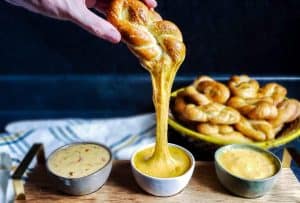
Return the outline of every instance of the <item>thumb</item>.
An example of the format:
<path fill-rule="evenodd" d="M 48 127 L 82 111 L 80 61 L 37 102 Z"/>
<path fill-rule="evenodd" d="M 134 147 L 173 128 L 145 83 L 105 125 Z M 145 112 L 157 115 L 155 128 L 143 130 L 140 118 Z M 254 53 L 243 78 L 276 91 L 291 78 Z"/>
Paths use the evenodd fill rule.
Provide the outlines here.
<path fill-rule="evenodd" d="M 117 43 L 121 41 L 121 36 L 118 30 L 111 24 L 105 20 L 98 16 L 88 9 L 87 8 L 83 8 L 75 15 L 72 16 L 71 21 L 75 23 L 84 29 L 93 34 L 105 40 L 109 41 L 113 43 Z"/>

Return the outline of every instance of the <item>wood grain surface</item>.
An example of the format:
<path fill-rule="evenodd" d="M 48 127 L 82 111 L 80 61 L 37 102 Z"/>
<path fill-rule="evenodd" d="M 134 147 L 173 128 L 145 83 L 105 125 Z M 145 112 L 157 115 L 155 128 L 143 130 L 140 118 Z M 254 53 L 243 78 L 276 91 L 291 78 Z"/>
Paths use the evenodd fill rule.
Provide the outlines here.
<path fill-rule="evenodd" d="M 145 203 L 150 202 L 160 202 L 164 203 L 169 202 L 184 202 L 188 203 L 193 202 L 275 202 L 300 202 L 300 185 L 295 176 L 289 168 L 283 168 L 281 175 L 276 184 L 271 191 L 264 196 L 256 199 L 247 199 L 235 196 L 226 191 L 218 180 L 215 173 L 213 162 L 197 162 L 193 176 L 187 187 L 180 193 L 171 197 L 155 197 L 148 194 L 139 188 L 134 179 L 131 172 L 129 161 L 115 161 L 113 167 L 112 172 L 108 180 L 104 186 L 96 192 L 85 196 L 70 196 L 60 192 L 55 189 L 55 185 L 51 185 L 51 181 L 47 176 L 45 168 L 43 165 L 36 167 L 29 175 L 28 180 L 25 185 L 26 200 L 19 200 L 15 202 L 41 202 L 45 203 L 50 202 L 74 203 L 79 202 L 141 202 Z"/>

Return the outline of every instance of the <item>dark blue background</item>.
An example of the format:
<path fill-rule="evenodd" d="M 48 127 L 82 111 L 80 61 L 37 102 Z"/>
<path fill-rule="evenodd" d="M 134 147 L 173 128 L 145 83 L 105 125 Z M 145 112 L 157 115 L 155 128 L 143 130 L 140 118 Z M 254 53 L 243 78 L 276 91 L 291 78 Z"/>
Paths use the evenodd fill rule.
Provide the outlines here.
<path fill-rule="evenodd" d="M 78 27 L 66 21 L 58 21 L 28 12 L 21 8 L 15 7 L 0 0 L 0 126 L 3 127 L 8 122 L 21 119 L 42 118 L 75 117 L 93 118 L 131 115 L 149 112 L 153 112 L 151 97 L 151 85 L 148 74 L 139 64 L 137 59 L 131 54 L 123 44 L 114 45 L 99 39 L 89 34 Z M 290 97 L 300 98 L 300 93 L 298 89 L 300 85 L 300 55 L 299 51 L 300 39 L 300 0 L 214 0 L 160 0 L 157 9 L 162 16 L 175 22 L 182 30 L 187 49 L 186 59 L 179 71 L 173 89 L 190 83 L 197 75 L 206 74 L 225 80 L 229 75 L 244 73 L 256 77 L 262 82 L 270 80 L 279 82 L 288 88 Z"/>
<path fill-rule="evenodd" d="M 299 37 L 300 31 L 300 1 L 296 0 L 205 0 L 191 0 L 187 1 L 177 0 L 160 0 L 158 10 L 162 16 L 175 22 L 182 30 L 187 48 L 187 57 L 179 73 L 184 74 L 194 73 L 225 74 L 239 73 L 256 74 L 300 74 L 298 56 L 300 41 Z M 139 67 L 137 59 L 122 44 L 114 45 L 100 40 L 68 22 L 58 21 L 25 11 L 1 1 L 0 6 L 0 44 L 1 74 L 117 74 L 142 74 L 146 72 Z"/>
<path fill-rule="evenodd" d="M 123 44 L 114 45 L 99 39 L 89 34 L 80 28 L 66 21 L 59 21 L 44 17 L 10 5 L 1 0 L 0 7 L 0 89 L 2 96 L 0 103 L 0 125 L 12 120 L 47 117 L 101 117 L 129 115 L 153 111 L 151 100 L 151 88 L 148 73 L 139 65 L 138 61 L 127 49 Z M 254 0 L 214 0 L 206 1 L 192 0 L 188 1 L 176 0 L 161 0 L 157 9 L 163 17 L 176 22 L 182 31 L 187 48 L 187 54 L 186 59 L 178 73 L 174 88 L 188 83 L 198 74 L 208 74 L 214 76 L 228 76 L 232 74 L 246 73 L 252 76 L 268 76 L 272 77 L 285 76 L 300 77 L 299 47 L 300 43 L 300 0 L 276 0 Z M 300 97 L 294 87 L 288 87 L 290 91 L 290 96 Z"/>

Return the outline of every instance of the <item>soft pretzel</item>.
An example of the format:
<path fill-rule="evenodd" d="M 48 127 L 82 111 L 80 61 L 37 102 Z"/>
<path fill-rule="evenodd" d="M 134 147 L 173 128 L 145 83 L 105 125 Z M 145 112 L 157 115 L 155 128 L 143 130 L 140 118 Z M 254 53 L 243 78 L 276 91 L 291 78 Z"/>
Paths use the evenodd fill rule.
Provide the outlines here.
<path fill-rule="evenodd" d="M 236 125 L 235 123 L 235 128 L 246 136 L 254 140 L 258 141 L 262 141 L 272 139 L 275 137 L 275 133 L 271 124 L 266 121 L 262 120 L 247 120 L 247 119 L 242 117 L 240 121 Z"/>
<path fill-rule="evenodd" d="M 238 96 L 244 98 L 253 98 L 257 97 L 257 93 L 259 89 L 259 84 L 257 81 L 252 79 L 246 75 L 242 75 L 238 76 L 236 75 L 231 77 L 228 83 L 229 88 L 234 96 Z"/>
<path fill-rule="evenodd" d="M 237 131 L 235 131 L 233 127 L 228 125 L 216 125 L 208 123 L 201 123 L 196 126 L 197 131 L 206 135 L 232 141 L 243 142 L 251 142 L 252 140 L 247 137 L 243 136 L 244 135 Z"/>
<path fill-rule="evenodd" d="M 284 125 L 285 124 L 282 124 L 276 127 L 273 126 L 273 129 L 275 136 L 283 129 Z"/>
<path fill-rule="evenodd" d="M 162 68 L 179 68 L 179 64 L 181 64 L 184 59 L 185 53 L 185 46 L 183 43 L 182 34 L 175 24 L 169 21 L 163 20 L 158 13 L 150 9 L 143 3 L 137 0 L 112 0 L 107 13 L 107 18 L 120 32 L 122 36 L 122 40 L 126 43 L 130 50 L 137 56 L 144 67 L 151 72 L 162 72 Z M 174 75 L 176 71 L 171 71 Z M 173 74 L 171 77 L 175 77 Z"/>
<path fill-rule="evenodd" d="M 178 93 L 179 94 L 175 97 L 174 106 L 174 111 L 176 112 L 177 116 L 180 120 L 186 121 L 189 119 L 187 119 L 182 115 L 185 110 L 187 104 L 190 103 L 198 105 L 205 105 L 209 103 L 210 103 L 210 101 L 205 95 L 198 93 L 194 86 L 189 86 L 185 88 L 184 89 L 184 90 Z"/>
<path fill-rule="evenodd" d="M 237 123 L 240 119 L 240 113 L 234 109 L 218 103 L 209 103 L 209 104 L 202 106 L 197 106 L 193 104 L 187 104 L 181 114 L 186 120 L 200 122 L 209 122 L 213 124 L 224 124 L 228 125 Z"/>
<path fill-rule="evenodd" d="M 275 105 L 276 105 L 283 101 L 287 93 L 287 89 L 282 86 L 276 83 L 269 83 L 267 84 L 261 88 L 260 89 L 258 93 L 259 97 L 270 97 L 272 98 Z"/>
<path fill-rule="evenodd" d="M 210 77 L 205 75 L 202 75 L 200 76 L 194 80 L 193 84 L 192 85 L 196 87 L 197 87 L 200 82 L 209 81 L 214 81 L 214 79 Z"/>
<path fill-rule="evenodd" d="M 286 99 L 278 105 L 278 116 L 274 119 L 270 120 L 270 122 L 274 128 L 276 128 L 286 123 L 290 122 L 294 120 L 300 116 L 300 102 L 294 99 Z"/>
<path fill-rule="evenodd" d="M 201 76 L 194 81 L 193 85 L 197 90 L 198 91 L 208 97 L 211 101 L 215 102 L 222 103 L 222 104 L 226 102 L 230 96 L 230 92 L 228 88 L 224 85 L 222 83 L 218 82 L 207 76 Z"/>
<path fill-rule="evenodd" d="M 239 110 L 240 113 L 249 118 L 258 120 L 267 119 L 272 119 L 276 118 L 278 114 L 278 110 L 274 104 L 273 99 L 270 97 L 260 98 L 262 99 L 255 98 L 243 99 L 245 98 L 238 97 L 234 96 L 236 97 L 231 97 L 227 103 L 227 105 Z"/>
<path fill-rule="evenodd" d="M 183 97 L 188 101 L 191 103 L 201 106 L 201 105 L 205 105 L 211 102 L 207 96 L 198 92 L 195 87 L 191 85 L 191 86 L 186 87 L 184 90 L 178 93 L 178 97 Z"/>

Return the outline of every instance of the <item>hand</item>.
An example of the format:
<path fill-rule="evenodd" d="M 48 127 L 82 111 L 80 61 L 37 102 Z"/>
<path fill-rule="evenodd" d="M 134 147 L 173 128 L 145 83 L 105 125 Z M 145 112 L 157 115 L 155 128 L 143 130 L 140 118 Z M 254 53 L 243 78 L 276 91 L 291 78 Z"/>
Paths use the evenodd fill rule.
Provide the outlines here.
<path fill-rule="evenodd" d="M 121 39 L 121 35 L 115 27 L 105 20 L 88 9 L 93 8 L 104 14 L 108 5 L 111 0 L 37 0 L 5 0 L 15 5 L 23 7 L 31 11 L 50 17 L 62 20 L 67 20 L 72 22 L 78 25 L 89 32 L 101 38 L 109 41 L 113 43 L 118 43 Z M 156 7 L 157 3 L 155 0 L 143 0 L 148 7 L 152 8 Z"/>

